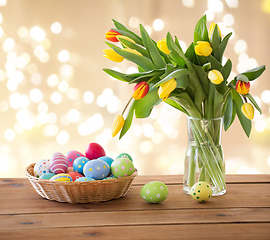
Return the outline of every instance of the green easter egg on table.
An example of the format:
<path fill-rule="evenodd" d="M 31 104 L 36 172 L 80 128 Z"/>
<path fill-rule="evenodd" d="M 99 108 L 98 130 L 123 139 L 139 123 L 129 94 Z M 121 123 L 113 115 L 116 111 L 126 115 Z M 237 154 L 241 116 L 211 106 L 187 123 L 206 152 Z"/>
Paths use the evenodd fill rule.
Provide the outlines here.
<path fill-rule="evenodd" d="M 163 201 L 168 197 L 169 191 L 167 186 L 163 183 L 159 181 L 153 181 L 144 185 L 141 189 L 140 194 L 142 198 L 146 201 L 150 203 L 159 203 Z"/>
<path fill-rule="evenodd" d="M 133 161 L 132 157 L 128 154 L 126 153 L 123 153 L 119 154 L 116 158 L 116 159 L 120 158 L 124 158 L 122 157 L 127 158 L 133 162 Z"/>
<path fill-rule="evenodd" d="M 130 176 L 134 171 L 134 166 L 132 161 L 131 161 L 127 158 L 119 158 L 114 161 L 111 166 L 111 171 L 114 177 L 115 176 L 116 178 Z"/>
<path fill-rule="evenodd" d="M 196 182 L 191 189 L 191 197 L 195 200 L 199 201 L 200 202 L 204 202 L 211 198 L 212 194 L 212 189 L 209 183 L 205 182 Z"/>

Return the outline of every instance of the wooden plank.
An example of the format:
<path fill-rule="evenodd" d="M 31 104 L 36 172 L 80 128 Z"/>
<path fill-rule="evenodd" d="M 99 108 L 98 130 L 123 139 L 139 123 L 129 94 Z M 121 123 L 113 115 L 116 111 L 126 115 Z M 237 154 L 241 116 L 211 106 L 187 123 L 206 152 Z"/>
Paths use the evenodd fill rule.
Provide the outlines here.
<path fill-rule="evenodd" d="M 22 229 L 54 228 L 73 227 L 122 226 L 132 226 L 158 224 L 194 224 L 198 223 L 205 224 L 228 223 L 253 223 L 260 222 L 258 223 L 266 222 L 270 223 L 270 208 L 233 208 L 229 209 L 205 209 L 161 210 L 124 211 L 100 212 L 61 213 L 28 214 L 10 215 L 0 215 L 0 231 L 11 229 L 15 230 Z"/>
<path fill-rule="evenodd" d="M 184 194 L 181 185 L 168 185 L 169 191 L 169 195 L 167 199 L 160 204 L 149 204 L 140 197 L 140 192 L 141 186 L 132 186 L 130 190 L 124 198 L 95 204 L 76 204 L 60 203 L 44 199 L 38 195 L 30 184 L 25 181 L 23 184 L 1 187 L 0 196 L 0 214 L 38 213 L 49 212 L 69 212 L 100 211 L 110 211 L 113 209 L 116 211 L 125 210 L 158 209 L 179 209 L 202 208 L 217 208 L 266 207 L 270 207 L 270 184 L 227 184 L 227 192 L 224 196 L 214 197 L 204 204 L 201 204 L 191 199 L 188 195 Z"/>
<path fill-rule="evenodd" d="M 214 239 L 227 240 L 242 239 L 247 240 L 254 239 L 259 240 L 263 239 L 265 240 L 270 238 L 270 223 L 259 223 L 261 224 L 248 223 L 244 224 L 240 223 L 238 224 L 209 224 L 175 225 L 158 225 L 134 226 L 92 227 L 70 228 L 38 229 L 33 229 L 29 231 L 29 229 L 14 231 L 10 230 L 0 231 L 0 236 L 1 240 L 7 240 L 14 239 L 12 240 L 47 239 L 71 239 L 82 240 L 84 239 L 89 240 L 90 238 L 97 239 L 110 240 L 114 239 L 123 240 L 130 239 L 128 240 L 149 239 L 153 240 L 176 239 L 203 239 Z"/>

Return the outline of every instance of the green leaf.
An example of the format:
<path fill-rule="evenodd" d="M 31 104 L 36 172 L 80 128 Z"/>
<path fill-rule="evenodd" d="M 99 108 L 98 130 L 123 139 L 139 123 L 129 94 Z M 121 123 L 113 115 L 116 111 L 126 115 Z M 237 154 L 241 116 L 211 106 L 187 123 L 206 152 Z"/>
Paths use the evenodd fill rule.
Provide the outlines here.
<path fill-rule="evenodd" d="M 221 37 L 218 29 L 218 25 L 216 24 L 212 34 L 210 37 L 210 42 L 213 49 L 213 54 L 215 54 L 215 52 L 218 48 L 221 42 Z"/>
<path fill-rule="evenodd" d="M 130 82 L 132 80 L 130 79 L 127 77 L 126 78 L 126 74 L 119 72 L 116 71 L 111 69 L 103 69 L 103 71 L 104 71 L 111 76 L 119 80 L 126 82 Z"/>
<path fill-rule="evenodd" d="M 262 112 L 259 106 L 255 100 L 249 92 L 248 94 L 244 95 L 243 96 L 248 98 L 255 107 L 260 113 L 261 115 L 262 113 Z"/>
<path fill-rule="evenodd" d="M 193 65 L 194 68 L 196 72 L 202 86 L 205 93 L 208 93 L 209 92 L 209 88 L 210 80 L 208 78 L 207 74 L 202 68 L 202 67 L 197 65 Z"/>
<path fill-rule="evenodd" d="M 183 58 L 180 57 L 179 54 L 178 55 L 175 51 L 171 51 L 170 54 L 170 55 L 177 65 L 182 68 L 185 66 L 185 60 L 184 62 Z"/>
<path fill-rule="evenodd" d="M 152 110 L 153 107 L 158 104 L 163 100 L 161 99 L 160 99 L 157 92 L 159 90 L 156 88 L 152 88 L 145 97 L 139 100 L 136 100 L 135 107 L 135 114 L 137 118 L 147 118 L 150 114 Z"/>
<path fill-rule="evenodd" d="M 179 42 L 177 37 L 175 35 L 175 43 L 177 46 L 181 51 L 182 52 L 183 52 L 182 48 Z"/>
<path fill-rule="evenodd" d="M 203 41 L 205 41 L 209 42 L 209 36 L 207 27 L 206 22 L 207 21 L 203 21 L 203 32 L 202 33 Z"/>
<path fill-rule="evenodd" d="M 216 84 L 216 88 L 220 94 L 221 92 L 222 96 L 228 89 L 228 86 L 225 84 L 228 82 L 226 82 L 231 72 L 232 67 L 232 63 L 230 59 L 228 59 L 226 63 L 222 68 L 221 71 L 220 71 L 223 76 L 224 80 L 224 81 L 217 85 Z"/>
<path fill-rule="evenodd" d="M 262 66 L 252 69 L 243 73 L 242 74 L 246 76 L 247 78 L 248 76 L 249 81 L 251 81 L 259 77 L 265 70 L 265 65 L 262 65 Z"/>
<path fill-rule="evenodd" d="M 202 37 L 198 32 L 194 31 L 194 45 L 197 45 L 197 42 L 200 41 L 204 41 Z"/>
<path fill-rule="evenodd" d="M 135 50 L 139 52 L 144 56 L 148 58 L 149 58 L 149 55 L 147 51 L 143 48 L 125 39 L 123 39 L 119 38 L 119 41 L 123 44 L 130 48 Z"/>
<path fill-rule="evenodd" d="M 128 52 L 124 50 L 113 47 L 113 50 L 117 53 L 122 56 L 126 59 L 133 62 L 144 69 L 144 71 L 146 71 L 156 69 L 155 65 L 147 58 L 143 56 L 138 55 L 130 52 Z"/>
<path fill-rule="evenodd" d="M 124 125 L 120 133 L 119 138 L 120 140 L 124 135 L 127 132 L 131 126 L 134 113 L 135 99 L 134 100 L 133 98 L 132 103 L 129 109 L 127 116 L 125 120 Z"/>
<path fill-rule="evenodd" d="M 234 105 L 232 104 L 234 104 L 232 98 L 232 94 L 230 93 L 227 98 L 226 105 L 225 113 L 224 114 L 224 127 L 225 131 L 227 131 L 233 122 L 235 117 Z"/>
<path fill-rule="evenodd" d="M 193 61 L 193 59 L 195 55 L 194 47 L 194 43 L 192 42 L 189 46 L 185 53 L 186 58 L 190 59 L 188 60 L 195 64 Z"/>
<path fill-rule="evenodd" d="M 165 61 L 164 61 L 159 52 L 158 48 L 151 38 L 145 29 L 142 25 L 140 25 L 140 29 L 143 41 L 148 52 L 152 60 L 152 61 L 157 68 L 164 68 L 166 65 Z"/>
<path fill-rule="evenodd" d="M 163 83 L 168 81 L 173 78 L 177 78 L 176 79 L 181 77 L 185 75 L 189 75 L 190 73 L 191 72 L 187 69 L 178 69 L 172 72 L 164 78 L 155 84 L 153 87 L 157 87 L 161 85 Z"/>
<path fill-rule="evenodd" d="M 176 79 L 177 84 L 176 88 L 179 88 L 186 89 L 186 88 L 189 84 L 189 79 L 188 75 L 185 75 L 181 76 L 182 77 Z"/>
<path fill-rule="evenodd" d="M 241 108 L 244 102 L 243 101 L 241 97 L 236 91 L 235 89 L 232 89 L 232 94 L 233 100 L 235 104 L 235 110 L 238 118 L 240 122 L 243 129 L 247 136 L 248 137 L 250 136 L 251 128 L 252 127 L 251 120 L 247 119 L 243 114 L 241 110 Z"/>
<path fill-rule="evenodd" d="M 204 31 L 203 26 L 205 22 L 206 24 L 207 20 L 206 15 L 204 15 L 204 16 L 200 18 L 195 27 L 194 31 L 197 32 L 202 36 L 203 34 L 203 29 Z"/>
<path fill-rule="evenodd" d="M 222 110 L 224 105 L 224 101 L 223 97 L 216 89 L 215 87 L 214 96 L 214 117 L 220 117 L 222 114 Z"/>
<path fill-rule="evenodd" d="M 232 33 L 230 33 L 226 35 L 221 42 L 214 53 L 214 57 L 220 62 L 222 62 L 222 58 L 226 47 L 229 39 L 231 37 Z"/>
<path fill-rule="evenodd" d="M 221 63 L 215 58 L 211 55 L 207 56 L 209 57 L 206 57 L 211 64 L 213 70 L 214 69 L 221 71 L 222 67 Z"/>
<path fill-rule="evenodd" d="M 175 108 L 176 108 L 176 109 L 181 111 L 187 115 L 188 115 L 188 112 L 181 106 L 176 102 L 169 97 L 170 98 L 167 98 L 164 102 Z"/>

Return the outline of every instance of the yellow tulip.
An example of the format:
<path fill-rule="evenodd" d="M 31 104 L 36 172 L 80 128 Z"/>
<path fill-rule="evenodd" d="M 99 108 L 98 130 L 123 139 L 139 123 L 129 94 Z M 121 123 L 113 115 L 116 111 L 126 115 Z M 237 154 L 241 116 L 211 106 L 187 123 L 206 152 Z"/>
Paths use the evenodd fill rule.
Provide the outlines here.
<path fill-rule="evenodd" d="M 102 51 L 106 54 L 104 55 L 103 56 L 115 62 L 122 62 L 124 59 L 124 57 L 123 57 L 117 53 L 112 49 L 106 49 Z"/>
<path fill-rule="evenodd" d="M 198 41 L 196 46 L 195 47 L 195 53 L 200 56 L 205 56 L 205 57 L 209 56 L 212 52 L 212 48 L 209 42 L 205 41 Z"/>
<path fill-rule="evenodd" d="M 118 132 L 122 129 L 125 122 L 124 117 L 123 119 L 123 115 L 118 115 L 114 120 L 112 128 L 112 137 L 116 136 Z"/>
<path fill-rule="evenodd" d="M 215 27 L 217 25 L 218 30 L 221 37 L 222 37 L 221 31 L 218 25 L 214 23 L 212 23 L 209 28 L 209 37 L 210 39 L 212 35 Z"/>
<path fill-rule="evenodd" d="M 122 35 L 120 35 L 116 37 L 118 40 L 121 39 L 119 40 L 123 39 L 133 43 L 136 44 L 136 42 L 130 38 Z M 122 43 L 126 48 L 127 46 L 126 45 Z"/>
<path fill-rule="evenodd" d="M 241 108 L 241 110 L 244 116 L 249 119 L 252 120 L 254 117 L 254 106 L 253 108 L 252 104 L 248 103 L 244 103 Z"/>
<path fill-rule="evenodd" d="M 222 74 L 217 70 L 211 70 L 210 72 L 209 70 L 208 77 L 209 79 L 212 83 L 217 85 L 221 83 L 224 79 Z"/>
<path fill-rule="evenodd" d="M 172 78 L 172 79 L 168 81 L 161 84 L 158 90 L 159 99 L 160 98 L 164 99 L 162 100 L 164 101 L 168 98 L 171 92 L 176 88 L 177 84 L 177 81 L 176 83 L 175 78 Z"/>
<path fill-rule="evenodd" d="M 167 40 L 164 39 L 157 41 L 157 46 L 160 50 L 166 54 L 170 54 L 170 52 L 167 46 L 166 41 Z"/>
<path fill-rule="evenodd" d="M 128 48 L 126 48 L 122 49 L 122 50 L 132 53 L 142 56 L 143 56 L 141 53 L 136 50 Z"/>

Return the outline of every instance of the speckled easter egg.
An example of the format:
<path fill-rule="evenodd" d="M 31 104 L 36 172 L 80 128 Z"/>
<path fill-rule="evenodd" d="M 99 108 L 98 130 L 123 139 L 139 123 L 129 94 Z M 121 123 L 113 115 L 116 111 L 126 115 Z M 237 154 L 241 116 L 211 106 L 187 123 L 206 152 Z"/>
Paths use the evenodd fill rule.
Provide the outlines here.
<path fill-rule="evenodd" d="M 89 159 L 85 157 L 79 157 L 75 159 L 73 163 L 73 168 L 74 172 L 79 172 L 77 173 L 83 174 L 83 170 L 84 166 L 88 161 L 89 163 Z"/>
<path fill-rule="evenodd" d="M 112 157 L 105 156 L 101 156 L 103 157 L 99 157 L 98 159 L 103 161 L 106 162 L 110 167 L 111 165 L 114 160 L 115 159 L 110 158 Z"/>
<path fill-rule="evenodd" d="M 131 156 L 129 154 L 125 153 L 123 153 L 119 154 L 116 158 L 116 159 L 124 157 L 130 159 L 133 163 L 133 160 Z"/>
<path fill-rule="evenodd" d="M 117 159 L 112 163 L 111 167 L 111 171 L 113 175 L 117 178 L 121 177 L 130 176 L 134 171 L 134 166 L 132 161 L 131 161 L 127 158 L 122 157 L 122 158 Z"/>
<path fill-rule="evenodd" d="M 76 178 L 75 182 L 82 182 L 95 181 L 95 179 L 90 177 L 82 177 L 77 179 Z"/>
<path fill-rule="evenodd" d="M 94 159 L 98 159 L 99 157 L 107 155 L 105 154 L 105 150 L 102 147 L 102 146 L 98 144 L 93 142 L 94 143 L 90 143 L 87 147 L 85 152 L 85 156 L 90 160 Z"/>
<path fill-rule="evenodd" d="M 72 182 L 70 181 L 72 181 L 72 177 L 65 173 L 61 173 L 63 174 L 57 174 L 50 179 L 50 180 L 55 181 Z"/>
<path fill-rule="evenodd" d="M 79 178 L 82 177 L 83 177 L 83 175 L 79 173 L 75 172 L 68 172 L 67 174 L 72 177 L 73 182 L 74 181 Z"/>
<path fill-rule="evenodd" d="M 88 162 L 84 165 L 83 173 L 85 176 L 93 178 L 97 180 L 100 180 L 108 176 L 110 172 L 110 168 L 108 164 L 102 160 L 96 159 L 97 160 L 92 160 Z"/>
<path fill-rule="evenodd" d="M 146 201 L 150 203 L 159 203 L 163 201 L 167 198 L 169 193 L 168 188 L 165 184 L 159 181 L 153 181 L 144 185 L 141 189 L 140 194 L 142 198 Z"/>
<path fill-rule="evenodd" d="M 49 180 L 54 176 L 57 174 L 51 173 L 46 173 L 42 175 L 41 174 L 40 179 L 44 179 Z"/>
<path fill-rule="evenodd" d="M 69 151 L 66 156 L 69 164 L 69 167 L 72 167 L 73 165 L 74 160 L 79 157 L 85 157 L 83 154 L 75 150 L 71 150 L 73 151 Z"/>
<path fill-rule="evenodd" d="M 198 182 L 194 184 L 191 189 L 191 197 L 195 200 L 199 201 L 200 202 L 205 202 L 209 199 L 211 198 L 212 194 L 212 189 L 209 183 L 205 182 Z"/>
<path fill-rule="evenodd" d="M 67 171 L 68 165 L 68 161 L 66 157 L 66 156 L 59 152 L 57 152 L 53 154 L 50 159 L 50 171 L 56 174 L 63 173 L 65 173 Z"/>
<path fill-rule="evenodd" d="M 39 161 L 34 165 L 34 176 L 38 178 L 45 173 L 49 173 L 50 161 L 51 160 L 47 160 L 43 159 Z"/>

